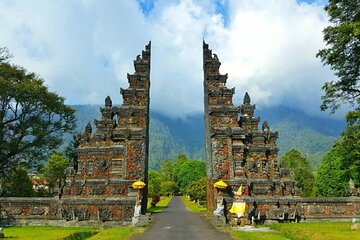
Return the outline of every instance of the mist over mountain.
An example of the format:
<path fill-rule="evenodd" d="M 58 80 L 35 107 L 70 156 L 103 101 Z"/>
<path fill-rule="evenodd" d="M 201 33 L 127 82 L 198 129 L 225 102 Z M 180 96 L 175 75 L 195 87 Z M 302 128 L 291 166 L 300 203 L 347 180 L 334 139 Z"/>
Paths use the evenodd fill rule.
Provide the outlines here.
<path fill-rule="evenodd" d="M 320 162 L 324 154 L 333 146 L 342 130 L 345 128 L 345 121 L 333 119 L 308 116 L 302 111 L 279 106 L 280 107 L 273 107 L 263 108 L 256 110 L 255 115 L 261 117 L 261 123 L 266 119 L 269 123 L 272 131 L 279 131 L 278 148 L 280 149 L 279 153 L 279 157 L 289 150 L 293 148 L 297 149 L 308 157 L 314 169 L 315 169 Z M 161 162 L 166 159 L 175 159 L 178 154 L 185 153 L 192 159 L 204 160 L 204 123 L 203 114 L 192 114 L 183 119 L 169 117 L 157 112 L 150 112 L 150 119 L 149 164 L 150 169 L 158 169 Z M 99 105 L 73 105 L 72 107 L 76 110 L 77 122 L 77 131 L 82 133 L 88 121 L 93 123 L 94 119 L 100 119 Z"/>

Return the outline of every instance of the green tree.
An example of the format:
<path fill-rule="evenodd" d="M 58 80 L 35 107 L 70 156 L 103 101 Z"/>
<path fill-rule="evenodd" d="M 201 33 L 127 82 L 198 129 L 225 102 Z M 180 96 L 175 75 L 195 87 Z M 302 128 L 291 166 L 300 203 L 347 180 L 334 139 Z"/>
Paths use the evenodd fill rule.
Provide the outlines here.
<path fill-rule="evenodd" d="M 174 174 L 174 162 L 171 160 L 165 160 L 161 162 L 160 167 L 160 174 L 161 182 L 160 187 L 161 191 L 161 195 L 172 195 L 178 192 L 178 188 L 176 183 L 174 180 L 175 175 Z"/>
<path fill-rule="evenodd" d="M 160 171 L 163 177 L 163 180 L 169 181 L 174 179 L 174 162 L 171 160 L 165 160 L 161 162 L 160 167 Z"/>
<path fill-rule="evenodd" d="M 158 195 L 160 192 L 161 178 L 161 174 L 157 171 L 150 170 L 148 173 L 148 193 L 150 197 L 154 195 Z"/>
<path fill-rule="evenodd" d="M 196 160 L 185 160 L 176 170 L 176 182 L 180 190 L 183 194 L 187 192 L 187 188 L 189 187 L 191 182 L 198 180 L 206 176 L 206 166 L 204 162 Z"/>
<path fill-rule="evenodd" d="M 326 42 L 327 48 L 322 49 L 317 53 L 317 57 L 320 57 L 324 65 L 329 65 L 331 69 L 335 71 L 335 75 L 338 77 L 338 81 L 331 81 L 326 83 L 323 87 L 325 94 L 322 98 L 323 101 L 321 107 L 322 111 L 330 108 L 333 112 L 340 107 L 341 103 L 349 103 L 356 106 L 356 109 L 360 107 L 360 0 L 329 0 L 325 8 L 328 14 L 331 25 L 324 29 L 324 41 Z"/>
<path fill-rule="evenodd" d="M 360 111 L 353 111 L 346 114 L 347 123 L 347 127 L 341 135 L 340 139 L 328 153 L 324 157 L 319 167 L 317 175 L 317 186 L 319 193 L 323 196 L 348 196 L 348 183 L 350 178 L 354 179 L 355 186 L 360 187 Z"/>
<path fill-rule="evenodd" d="M 327 153 L 324 157 L 318 169 L 316 183 L 318 191 L 321 196 L 330 197 L 336 197 L 347 196 L 347 190 L 349 178 L 348 174 L 346 169 L 344 169 L 343 162 L 342 149 L 337 145 Z"/>
<path fill-rule="evenodd" d="M 71 141 L 67 146 L 65 149 L 64 154 L 64 156 L 70 160 L 70 164 L 75 170 L 76 173 L 78 169 L 78 161 L 77 148 L 79 147 L 80 143 L 78 135 L 73 135 L 73 139 Z"/>
<path fill-rule="evenodd" d="M 66 168 L 67 168 L 69 164 L 69 160 L 58 153 L 55 153 L 50 157 L 48 161 L 45 165 L 43 169 L 43 173 L 46 178 L 49 182 L 50 186 L 52 188 L 56 186 L 60 188 L 63 184 L 65 180 L 66 176 Z"/>
<path fill-rule="evenodd" d="M 292 179 L 296 181 L 296 184 L 298 188 L 302 190 L 302 196 L 303 196 L 307 197 L 312 195 L 314 187 L 315 178 L 310 165 L 309 161 L 298 151 L 294 149 L 290 149 L 280 160 L 281 163 L 285 163 L 285 165 L 290 171 L 290 175 Z"/>
<path fill-rule="evenodd" d="M 180 165 L 186 161 L 189 160 L 186 154 L 182 153 L 180 154 L 176 157 L 175 162 L 176 165 Z"/>
<path fill-rule="evenodd" d="M 169 181 L 164 180 L 166 181 L 161 181 L 160 188 L 161 189 L 160 193 L 162 196 L 166 196 L 173 195 L 177 193 L 177 189 L 178 189 L 176 182 L 172 180 L 167 180 Z"/>
<path fill-rule="evenodd" d="M 200 201 L 204 201 L 206 198 L 206 188 L 207 178 L 205 177 L 203 177 L 199 179 L 191 182 L 187 188 L 186 193 L 186 194 L 190 196 L 191 200 Z"/>
<path fill-rule="evenodd" d="M 356 111 L 352 111 L 346 114 L 346 118 L 347 122 L 347 127 L 341 135 L 341 139 L 338 144 L 339 144 L 342 150 L 342 154 L 344 167 L 349 173 L 349 175 L 354 181 L 357 186 L 360 186 L 360 110 Z"/>
<path fill-rule="evenodd" d="M 34 73 L 29 73 L 23 68 L 4 62 L 0 64 L 0 179 L 11 172 L 21 163 L 34 167 L 40 163 L 39 159 L 46 159 L 51 151 L 57 147 L 62 141 L 63 133 L 70 132 L 75 128 L 75 119 L 74 110 L 64 104 L 64 98 L 48 90 L 43 81 Z"/>
<path fill-rule="evenodd" d="M 32 183 L 25 169 L 18 167 L 12 173 L 9 178 L 5 180 L 4 185 L 4 191 L 3 195 L 5 196 L 18 197 L 30 197 L 34 195 L 34 192 L 32 187 Z"/>
<path fill-rule="evenodd" d="M 174 180 L 177 184 L 179 187 L 178 183 L 179 185 L 179 173 L 181 169 L 183 163 L 188 162 L 186 161 L 190 161 L 189 160 L 186 154 L 179 154 L 175 160 L 174 169 L 174 174 L 173 178 Z"/>

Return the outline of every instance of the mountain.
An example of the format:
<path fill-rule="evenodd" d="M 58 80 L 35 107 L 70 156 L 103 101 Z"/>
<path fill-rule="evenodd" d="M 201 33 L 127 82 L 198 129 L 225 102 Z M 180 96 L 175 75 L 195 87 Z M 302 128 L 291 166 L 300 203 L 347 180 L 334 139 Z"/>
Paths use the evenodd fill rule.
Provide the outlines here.
<path fill-rule="evenodd" d="M 313 167 L 316 168 L 320 162 L 324 154 L 333 146 L 342 130 L 345 128 L 345 122 L 338 120 L 320 118 L 307 115 L 301 111 L 283 107 L 273 107 L 271 108 L 264 108 L 256 111 L 256 116 L 261 116 L 262 120 L 267 120 L 270 126 L 273 131 L 279 131 L 278 148 L 280 149 L 279 153 L 279 157 L 289 150 L 293 148 L 297 149 L 308 157 Z M 175 159 L 178 154 L 183 153 L 187 154 L 192 159 L 204 160 L 204 133 L 203 114 L 195 114 L 188 116 L 184 119 L 174 118 L 169 117 L 157 112 L 150 112 L 149 165 L 151 169 L 158 169 L 162 160 L 169 159 Z M 77 124 L 77 131 L 82 132 L 88 122 L 92 122 L 100 117 L 99 105 L 75 105 L 70 106 L 76 110 Z M 71 138 L 67 135 L 66 142 Z"/>

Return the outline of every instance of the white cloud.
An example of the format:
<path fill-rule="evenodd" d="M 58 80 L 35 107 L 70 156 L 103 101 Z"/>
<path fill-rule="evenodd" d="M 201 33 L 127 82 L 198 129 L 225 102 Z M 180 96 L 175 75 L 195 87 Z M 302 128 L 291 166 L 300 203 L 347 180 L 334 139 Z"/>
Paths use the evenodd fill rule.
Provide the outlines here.
<path fill-rule="evenodd" d="M 221 70 L 229 73 L 228 87 L 237 87 L 235 100 L 239 104 L 245 91 L 248 91 L 257 105 L 290 104 L 312 113 L 318 113 L 323 83 L 332 78 L 331 72 L 322 65 L 315 55 L 322 46 L 322 30 L 328 22 L 322 5 L 302 3 L 292 0 L 279 0 L 257 1 L 235 0 L 229 2 L 229 16 L 223 16 L 216 12 L 214 3 L 207 1 L 173 1 L 158 0 L 154 2 L 154 7 L 145 17 L 136 1 L 117 1 L 105 3 L 97 0 L 71 1 L 40 1 L 0 1 L 0 46 L 8 46 L 15 56 L 14 62 L 40 74 L 52 90 L 66 97 L 68 103 L 102 103 L 106 96 L 110 95 L 115 103 L 120 103 L 119 87 L 127 87 L 126 72 L 133 72 L 132 61 L 151 37 L 152 42 L 151 109 L 176 117 L 182 117 L 194 112 L 201 112 L 203 108 L 202 40 L 203 36 L 223 63 Z M 228 24 L 224 27 L 224 17 L 228 17 Z"/>
<path fill-rule="evenodd" d="M 285 1 L 270 0 L 266 1 L 231 1 L 231 19 L 228 34 L 229 38 L 227 44 L 218 43 L 220 55 L 223 61 L 223 66 L 222 70 L 229 73 L 229 85 L 235 86 L 238 92 L 248 91 L 255 103 L 262 105 L 281 104 L 287 104 L 291 102 L 309 113 L 319 112 L 320 98 L 322 92 L 321 87 L 325 81 L 331 79 L 331 72 L 327 69 L 322 67 L 320 60 L 315 57 L 317 51 L 323 46 L 322 37 L 322 30 L 327 24 L 326 16 L 322 6 L 314 4 L 311 5 L 294 1 Z M 239 94 L 236 101 L 240 101 Z"/>

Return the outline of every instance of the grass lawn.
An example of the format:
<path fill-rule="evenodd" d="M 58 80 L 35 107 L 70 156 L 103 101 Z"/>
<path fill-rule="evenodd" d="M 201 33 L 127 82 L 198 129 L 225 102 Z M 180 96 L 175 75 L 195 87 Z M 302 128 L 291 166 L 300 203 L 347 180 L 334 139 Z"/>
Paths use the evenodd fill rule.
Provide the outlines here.
<path fill-rule="evenodd" d="M 197 213 L 202 212 L 207 210 L 206 207 L 202 207 L 195 203 L 189 200 L 187 196 L 181 196 L 181 198 L 183 202 L 189 210 L 195 213 Z"/>
<path fill-rule="evenodd" d="M 130 239 L 131 236 L 135 234 L 141 233 L 145 230 L 131 227 L 99 229 L 87 227 L 58 227 L 48 226 L 44 227 L 26 226 L 17 226 L 15 227 L 6 227 L 4 230 L 5 237 L 10 239 L 29 240 L 57 240 L 67 238 L 75 240 L 76 239 L 78 240 L 83 239 L 79 236 L 72 238 L 68 238 L 73 234 L 79 233 L 83 233 L 88 237 L 92 235 L 90 234 L 96 232 L 98 233 L 89 238 L 84 238 L 84 239 L 99 240 L 125 240 Z"/>
<path fill-rule="evenodd" d="M 148 203 L 148 207 L 147 212 L 150 213 L 158 213 L 163 211 L 167 206 L 171 200 L 172 198 L 172 196 L 169 197 L 163 196 L 160 199 L 160 200 L 156 205 L 155 207 L 151 207 L 151 198 L 149 198 Z"/>
<path fill-rule="evenodd" d="M 262 240 L 268 239 L 281 240 L 285 239 L 298 240 L 360 240 L 360 230 L 356 231 L 351 231 L 351 223 L 339 223 L 319 222 L 317 223 L 288 223 L 276 224 L 270 225 L 270 229 L 271 228 L 278 231 L 277 233 L 253 233 L 247 232 L 231 231 L 232 236 L 236 239 L 247 240 Z"/>
<path fill-rule="evenodd" d="M 77 227 L 64 227 L 38 226 L 18 226 L 14 227 L 8 227 L 4 228 L 4 233 L 6 238 L 11 238 L 29 240 L 41 240 L 58 239 L 62 239 L 75 233 L 82 232 L 88 232 L 95 231 L 95 228 Z"/>
<path fill-rule="evenodd" d="M 145 230 L 143 229 L 136 228 L 130 227 L 122 228 L 110 228 L 101 230 L 99 233 L 88 239 L 91 240 L 128 240 L 132 236 L 135 234 L 139 234 L 143 232 Z"/>
<path fill-rule="evenodd" d="M 232 237 L 237 240 L 287 240 L 291 238 L 284 237 L 282 234 L 278 233 L 273 233 L 253 232 L 251 233 L 249 232 L 232 231 L 230 232 Z"/>

